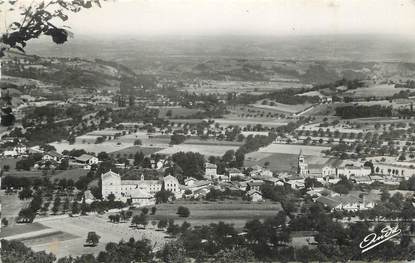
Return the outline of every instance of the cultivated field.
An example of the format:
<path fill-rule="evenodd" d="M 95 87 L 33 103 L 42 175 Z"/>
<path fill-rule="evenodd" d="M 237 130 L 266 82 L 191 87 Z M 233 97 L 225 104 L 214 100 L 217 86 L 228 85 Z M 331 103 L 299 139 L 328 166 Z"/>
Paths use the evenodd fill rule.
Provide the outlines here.
<path fill-rule="evenodd" d="M 0 199 L 2 207 L 1 208 L 1 214 L 2 218 L 6 218 L 9 222 L 10 226 L 14 225 L 15 221 L 14 218 L 18 216 L 18 214 L 21 209 L 22 208 L 27 206 L 30 201 L 31 200 L 27 200 L 23 201 L 19 199 L 17 194 L 8 194 L 6 195 L 4 190 L 0 190 Z"/>
<path fill-rule="evenodd" d="M 17 235 L 28 233 L 31 233 L 47 229 L 49 229 L 49 228 L 39 223 L 33 223 L 31 224 L 19 224 L 11 225 L 6 227 L 2 227 L 2 229 L 0 235 L 1 238 Z"/>
<path fill-rule="evenodd" d="M 211 139 L 205 140 L 194 138 L 189 138 L 191 139 L 186 139 L 186 141 L 182 144 L 186 144 L 205 145 L 209 145 L 207 146 L 216 145 L 220 145 L 225 146 L 223 145 L 235 146 L 239 146 L 243 144 L 243 142 L 232 141 L 228 141 Z"/>
<path fill-rule="evenodd" d="M 273 102 L 274 104 L 273 106 L 269 105 L 263 105 L 262 103 L 264 100 L 261 100 L 251 106 L 254 106 L 255 108 L 262 109 L 275 110 L 279 112 L 285 112 L 293 114 L 304 110 L 305 109 L 311 106 L 313 104 L 301 104 L 291 105 L 279 103 L 271 100 L 266 100 L 268 103 Z"/>
<path fill-rule="evenodd" d="M 218 123 L 219 125 L 224 127 L 237 125 L 237 126 L 241 127 L 245 127 L 249 125 L 254 126 L 258 124 L 263 126 L 270 127 L 277 127 L 286 125 L 290 120 L 284 119 L 272 119 L 250 118 L 238 118 L 234 116 L 228 118 L 220 119 L 214 119 L 215 123 Z"/>
<path fill-rule="evenodd" d="M 265 166 L 265 163 L 267 163 L 270 170 L 275 171 L 288 171 L 292 172 L 296 171 L 298 162 L 298 154 L 276 153 L 253 152 L 246 155 L 244 165 L 247 166 L 254 166 L 256 165 Z M 314 156 L 306 155 L 305 158 L 307 163 L 315 165 L 322 165 L 326 164 L 329 160 L 329 158 L 322 157 L 318 156 Z"/>
<path fill-rule="evenodd" d="M 192 109 L 174 106 L 170 107 L 166 106 L 167 107 L 157 107 L 157 108 L 159 111 L 159 118 L 184 118 L 195 114 L 201 110 L 196 109 Z"/>
<path fill-rule="evenodd" d="M 110 155 L 115 157 L 119 155 L 119 156 L 128 158 L 132 153 L 133 156 L 136 152 L 140 152 L 140 151 L 144 153 L 144 155 L 149 155 L 154 153 L 163 149 L 163 148 L 156 147 L 152 147 L 134 146 L 130 146 L 132 147 L 124 148 L 124 149 L 109 153 Z"/>
<path fill-rule="evenodd" d="M 225 94 L 231 92 L 248 92 L 252 94 L 260 94 L 274 91 L 286 88 L 295 88 L 302 87 L 303 84 L 295 82 L 295 79 L 290 79 L 286 81 L 257 81 L 253 82 L 247 81 L 228 81 L 230 80 L 222 81 L 217 81 L 209 80 L 211 81 L 206 81 L 200 86 L 195 86 L 195 85 L 186 87 L 183 89 L 189 92 L 202 93 L 207 94 L 211 93 L 220 94 Z M 229 70 L 229 68 L 226 69 Z"/>
<path fill-rule="evenodd" d="M 374 97 L 383 96 L 381 97 L 391 96 L 401 91 L 408 90 L 404 88 L 395 88 L 394 85 L 384 84 L 378 84 L 380 85 L 375 85 L 368 87 L 364 87 L 358 88 L 354 90 L 350 90 L 344 93 L 346 95 L 354 97 Z"/>
<path fill-rule="evenodd" d="M 107 141 L 100 144 L 96 144 L 92 142 L 90 143 L 79 143 L 77 142 L 73 144 L 69 144 L 67 141 L 55 142 L 51 143 L 51 145 L 55 147 L 57 151 L 61 153 L 62 151 L 67 150 L 69 151 L 73 149 L 83 149 L 87 152 L 93 152 L 97 154 L 98 153 L 103 151 L 108 152 L 112 152 L 116 151 L 133 146 L 133 144 L 132 143 L 128 144 L 120 144 L 118 145 L 116 141 L 112 140 L 113 141 Z"/>
<path fill-rule="evenodd" d="M 14 158 L 0 158 L 0 169 L 3 169 L 5 165 L 8 165 L 10 169 L 10 170 L 14 170 L 16 165 L 16 162 L 20 159 Z"/>
<path fill-rule="evenodd" d="M 258 152 L 265 153 L 276 153 L 295 154 L 299 155 L 299 153 L 301 149 L 304 155 L 319 156 L 323 156 L 322 151 L 330 149 L 329 147 L 315 146 L 301 145 L 279 144 L 274 144 L 274 143 L 269 145 L 258 150 Z"/>
<path fill-rule="evenodd" d="M 126 240 L 133 237 L 137 240 L 144 238 L 151 240 L 156 249 L 161 247 L 165 241 L 165 233 L 156 231 L 150 226 L 143 230 L 139 230 L 130 227 L 130 222 L 115 224 L 109 223 L 106 215 L 101 216 L 93 215 L 88 216 L 63 218 L 44 221 L 40 224 L 50 228 L 49 232 L 38 236 L 32 236 L 28 232 L 28 238 L 24 238 L 24 243 L 36 251 L 45 251 L 54 253 L 58 258 L 70 255 L 74 257 L 84 254 L 97 254 L 101 251 L 105 250 L 105 245 L 109 242 L 119 242 L 121 239 Z M 95 247 L 84 247 L 86 236 L 89 231 L 94 231 L 101 236 L 99 244 Z"/>
<path fill-rule="evenodd" d="M 179 145 L 174 145 L 157 152 L 158 153 L 162 154 L 171 155 L 181 151 L 186 152 L 192 151 L 193 152 L 197 152 L 203 155 L 208 156 L 222 156 L 226 151 L 231 150 L 237 150 L 239 146 L 227 145 L 210 145 L 207 147 L 206 145 L 196 144 L 181 144 Z"/>
<path fill-rule="evenodd" d="M 193 201 L 179 200 L 172 203 L 160 204 L 156 206 L 157 210 L 155 215 L 150 215 L 148 220 L 159 220 L 163 218 L 174 219 L 175 223 L 181 224 L 185 221 L 189 222 L 192 226 L 204 225 L 221 221 L 231 224 L 240 229 L 243 228 L 246 222 L 253 219 L 262 219 L 274 216 L 282 209 L 280 204 L 268 201 L 264 202 L 256 203 L 242 201 L 238 199 L 239 200 L 229 200 L 213 202 Z M 184 206 L 190 209 L 190 216 L 187 218 L 181 218 L 176 214 L 179 206 Z M 140 213 L 139 209 L 136 213 Z"/>

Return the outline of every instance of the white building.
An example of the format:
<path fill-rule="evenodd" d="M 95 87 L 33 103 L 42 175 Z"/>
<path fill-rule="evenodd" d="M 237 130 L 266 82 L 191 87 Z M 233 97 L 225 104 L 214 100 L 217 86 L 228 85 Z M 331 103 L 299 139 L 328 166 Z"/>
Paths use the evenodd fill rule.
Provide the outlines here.
<path fill-rule="evenodd" d="M 5 149 L 2 155 L 5 157 L 17 157 L 26 154 L 27 150 L 27 148 L 25 146 L 21 145 L 22 146 L 17 146 L 10 148 Z"/>
<path fill-rule="evenodd" d="M 116 200 L 127 201 L 127 199 L 131 199 L 135 203 L 141 204 L 154 202 L 148 197 L 154 197 L 155 193 L 156 193 L 162 189 L 163 185 L 165 190 L 170 191 L 174 194 L 176 198 L 179 198 L 181 194 L 180 184 L 176 178 L 170 175 L 167 176 L 159 180 L 145 180 L 142 174 L 140 180 L 121 180 L 120 175 L 114 172 L 110 171 L 101 175 L 102 183 L 102 195 L 105 199 L 111 194 L 115 194 Z"/>
<path fill-rule="evenodd" d="M 259 202 L 263 201 L 263 198 L 261 192 L 256 190 L 251 190 L 246 193 L 247 198 L 248 196 L 252 202 Z"/>
<path fill-rule="evenodd" d="M 46 153 L 45 153 L 43 157 L 42 156 L 42 160 L 49 161 L 47 160 L 52 161 L 60 162 L 62 160 L 63 156 L 63 155 L 58 153 L 55 151 L 50 151 Z"/>
<path fill-rule="evenodd" d="M 205 166 L 205 178 L 208 179 L 216 178 L 217 176 L 217 166 L 216 164 L 206 163 Z"/>
<path fill-rule="evenodd" d="M 83 154 L 80 156 L 75 158 L 76 161 L 80 163 L 89 165 L 98 164 L 99 161 L 97 157 L 87 154 Z"/>
<path fill-rule="evenodd" d="M 345 176 L 348 180 L 351 176 L 358 177 L 367 176 L 371 175 L 372 171 L 370 167 L 363 167 L 349 166 L 345 166 L 343 167 L 339 167 L 337 170 L 337 176 Z"/>

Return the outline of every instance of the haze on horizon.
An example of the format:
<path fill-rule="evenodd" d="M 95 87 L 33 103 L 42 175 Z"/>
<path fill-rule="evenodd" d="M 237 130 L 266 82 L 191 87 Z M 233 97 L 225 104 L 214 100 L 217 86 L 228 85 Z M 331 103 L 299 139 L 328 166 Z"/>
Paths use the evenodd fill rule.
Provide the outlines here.
<path fill-rule="evenodd" d="M 68 23 L 73 34 L 102 35 L 114 36 L 121 35 L 137 36 L 150 35 L 292 35 L 349 34 L 394 34 L 412 38 L 415 37 L 415 0 L 282 0 L 108 0 L 103 3 L 102 8 L 92 8 L 70 16 Z M 6 14 L 7 22 L 11 22 L 14 16 Z"/>

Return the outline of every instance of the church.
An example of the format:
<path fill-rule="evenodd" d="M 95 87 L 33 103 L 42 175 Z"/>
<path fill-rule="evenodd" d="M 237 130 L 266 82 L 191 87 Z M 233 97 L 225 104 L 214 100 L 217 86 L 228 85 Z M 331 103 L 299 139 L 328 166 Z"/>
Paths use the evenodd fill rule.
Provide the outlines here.
<path fill-rule="evenodd" d="M 155 194 L 162 189 L 163 185 L 165 190 L 170 191 L 176 196 L 176 198 L 180 197 L 181 193 L 180 185 L 177 179 L 173 176 L 169 175 L 158 180 L 145 180 L 142 174 L 140 180 L 122 180 L 120 175 L 110 170 L 108 172 L 101 175 L 102 183 L 102 195 L 104 199 L 108 198 L 108 195 L 113 194 L 115 195 L 115 199 L 121 201 L 126 202 L 129 198 L 134 203 L 142 205 L 149 205 L 153 203 Z"/>
<path fill-rule="evenodd" d="M 301 149 L 298 158 L 298 167 L 297 171 L 298 175 L 303 177 L 307 177 L 309 173 L 308 165 L 305 161 L 305 158 Z"/>

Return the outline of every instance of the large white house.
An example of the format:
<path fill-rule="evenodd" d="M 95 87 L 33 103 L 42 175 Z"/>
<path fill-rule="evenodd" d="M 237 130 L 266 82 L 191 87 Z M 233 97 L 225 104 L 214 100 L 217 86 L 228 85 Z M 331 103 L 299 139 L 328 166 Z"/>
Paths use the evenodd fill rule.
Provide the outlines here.
<path fill-rule="evenodd" d="M 156 193 L 162 189 L 163 185 L 165 190 L 170 191 L 177 197 L 180 197 L 181 193 L 180 185 L 177 179 L 173 176 L 169 175 L 158 180 L 145 180 L 142 174 L 140 180 L 122 180 L 119 174 L 112 171 L 110 171 L 101 175 L 102 183 L 102 196 L 107 199 L 110 194 L 115 194 L 116 200 L 126 201 L 130 199 L 134 202 L 145 205 L 141 203 L 151 203 L 150 197 L 154 197 L 155 193 Z"/>

